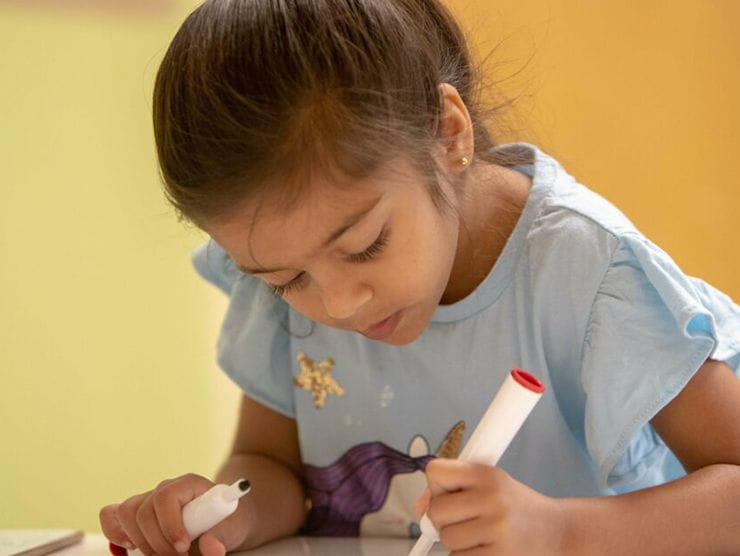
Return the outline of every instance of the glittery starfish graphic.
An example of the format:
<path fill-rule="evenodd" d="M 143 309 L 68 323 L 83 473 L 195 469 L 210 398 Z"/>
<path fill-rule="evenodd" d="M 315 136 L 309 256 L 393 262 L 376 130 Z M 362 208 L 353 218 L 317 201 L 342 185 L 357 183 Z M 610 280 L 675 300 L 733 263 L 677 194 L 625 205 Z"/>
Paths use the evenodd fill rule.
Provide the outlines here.
<path fill-rule="evenodd" d="M 331 375 L 334 361 L 331 357 L 324 359 L 321 363 L 316 363 L 302 352 L 297 352 L 297 359 L 300 364 L 300 373 L 295 377 L 293 381 L 296 386 L 311 392 L 315 407 L 319 409 L 324 406 L 327 394 L 344 395 L 344 390 L 334 379 Z"/>

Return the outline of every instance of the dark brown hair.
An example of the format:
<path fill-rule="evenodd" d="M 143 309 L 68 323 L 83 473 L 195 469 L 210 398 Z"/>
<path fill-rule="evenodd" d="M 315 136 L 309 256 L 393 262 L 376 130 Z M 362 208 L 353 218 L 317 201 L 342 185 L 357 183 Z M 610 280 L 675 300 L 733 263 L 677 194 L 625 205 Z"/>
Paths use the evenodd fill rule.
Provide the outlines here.
<path fill-rule="evenodd" d="M 448 82 L 458 90 L 474 122 L 475 158 L 502 165 L 521 163 L 523 154 L 493 151 L 494 144 L 485 127 L 477 103 L 477 81 L 465 39 L 453 17 L 439 0 L 207 0 L 189 15 L 173 39 L 159 68 L 154 89 L 153 118 L 159 163 L 167 197 L 183 216 L 198 225 L 228 213 L 230 208 L 272 184 L 297 185 L 316 174 L 346 179 L 368 176 L 390 157 L 405 156 L 428 178 L 431 196 L 440 207 L 443 201 L 431 148 L 437 141 L 441 99 L 437 85 Z"/>

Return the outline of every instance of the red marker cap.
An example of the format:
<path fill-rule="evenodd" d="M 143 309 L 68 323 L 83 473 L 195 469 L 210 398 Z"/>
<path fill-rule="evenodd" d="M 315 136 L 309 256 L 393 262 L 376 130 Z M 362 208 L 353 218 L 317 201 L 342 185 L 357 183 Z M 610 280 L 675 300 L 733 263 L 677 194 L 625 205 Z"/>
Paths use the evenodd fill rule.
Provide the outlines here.
<path fill-rule="evenodd" d="M 512 378 L 521 385 L 532 392 L 540 394 L 544 392 L 545 388 L 541 381 L 531 374 L 521 369 L 516 368 L 511 371 Z"/>

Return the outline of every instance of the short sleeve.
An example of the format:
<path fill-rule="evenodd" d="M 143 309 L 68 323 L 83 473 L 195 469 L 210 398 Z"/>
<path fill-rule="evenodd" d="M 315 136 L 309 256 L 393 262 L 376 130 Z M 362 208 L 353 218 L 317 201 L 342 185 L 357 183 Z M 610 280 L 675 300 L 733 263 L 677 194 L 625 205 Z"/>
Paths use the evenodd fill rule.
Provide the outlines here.
<path fill-rule="evenodd" d="M 682 390 L 708 357 L 728 362 L 737 373 L 740 331 L 740 309 L 731 299 L 698 280 L 685 276 L 666 253 L 636 232 L 622 235 L 594 301 L 584 342 L 581 379 L 586 397 L 585 430 L 587 449 L 597 467 L 601 487 L 611 487 L 640 482 L 644 475 L 660 466 L 668 453 L 667 448 L 648 422 Z"/>
<path fill-rule="evenodd" d="M 230 295 L 232 288 L 236 282 L 242 275 L 231 258 L 224 249 L 211 239 L 194 250 L 192 254 L 192 262 L 199 275 L 209 282 L 217 287 L 227 295 Z"/>
<path fill-rule="evenodd" d="M 229 304 L 219 336 L 217 349 L 219 366 L 240 387 L 245 394 L 264 405 L 289 417 L 295 416 L 290 355 L 290 337 L 288 333 L 289 308 L 285 302 L 273 295 L 261 280 L 241 273 L 226 252 L 216 242 L 210 241 L 195 250 L 192 259 L 198 273 L 229 296 Z"/>

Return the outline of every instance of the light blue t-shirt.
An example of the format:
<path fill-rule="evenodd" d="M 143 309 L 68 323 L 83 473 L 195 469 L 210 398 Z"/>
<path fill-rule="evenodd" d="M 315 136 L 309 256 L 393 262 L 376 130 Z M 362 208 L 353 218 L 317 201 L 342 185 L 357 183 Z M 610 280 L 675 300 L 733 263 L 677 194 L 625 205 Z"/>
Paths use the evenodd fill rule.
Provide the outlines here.
<path fill-rule="evenodd" d="M 532 186 L 524 210 L 501 255 L 483 282 L 466 298 L 449 306 L 439 306 L 427 330 L 414 342 L 401 348 L 373 341 L 357 333 L 338 330 L 310 322 L 273 295 L 259 279 L 241 275 L 225 252 L 213 241 L 194 252 L 194 263 L 200 274 L 231 296 L 218 345 L 218 363 L 247 395 L 297 421 L 308 494 L 313 504 L 306 528 L 309 533 L 328 535 L 381 534 L 413 535 L 418 531 L 411 505 L 425 485 L 423 468 L 432 455 L 455 455 L 472 431 L 505 377 L 516 366 L 527 370 L 544 381 L 546 392 L 498 464 L 515 478 L 550 497 L 608 495 L 661 483 L 684 474 L 682 468 L 649 424 L 650 419 L 678 394 L 708 357 L 727 362 L 737 372 L 740 365 L 740 308 L 731 299 L 700 280 L 685 276 L 666 253 L 646 239 L 616 207 L 578 183 L 552 158 L 533 145 L 518 143 L 498 147 L 530 150 L 533 164 L 514 168 L 532 176 Z M 306 390 L 307 366 L 302 373 L 299 352 L 319 364 L 325 375 Z"/>

